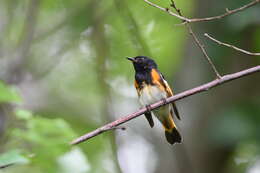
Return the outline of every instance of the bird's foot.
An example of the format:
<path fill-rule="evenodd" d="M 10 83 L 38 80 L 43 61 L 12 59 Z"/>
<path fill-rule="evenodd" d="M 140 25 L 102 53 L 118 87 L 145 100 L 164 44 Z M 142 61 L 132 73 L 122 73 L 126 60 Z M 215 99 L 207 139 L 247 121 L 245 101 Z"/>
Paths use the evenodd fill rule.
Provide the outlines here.
<path fill-rule="evenodd" d="M 166 98 L 163 98 L 162 100 L 164 106 L 165 104 L 166 106 L 167 102 Z"/>
<path fill-rule="evenodd" d="M 150 113 L 152 109 L 151 106 L 152 105 L 146 105 L 147 112 Z"/>

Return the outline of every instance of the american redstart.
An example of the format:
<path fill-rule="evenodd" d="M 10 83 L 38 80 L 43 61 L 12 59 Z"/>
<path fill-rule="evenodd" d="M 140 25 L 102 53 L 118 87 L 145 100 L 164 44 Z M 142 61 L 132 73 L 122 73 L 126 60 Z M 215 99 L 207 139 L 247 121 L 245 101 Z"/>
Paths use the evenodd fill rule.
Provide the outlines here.
<path fill-rule="evenodd" d="M 149 105 L 161 100 L 164 100 L 168 97 L 173 96 L 173 93 L 167 82 L 162 75 L 158 69 L 155 61 L 150 58 L 143 56 L 137 56 L 135 57 L 127 57 L 128 60 L 132 61 L 135 71 L 135 81 L 134 83 L 140 102 L 144 107 L 145 105 L 149 111 Z M 173 119 L 174 114 L 180 121 L 180 117 L 176 105 L 173 103 L 171 103 L 154 110 L 146 112 L 145 116 L 149 123 L 152 128 L 154 125 L 152 114 L 155 115 L 162 124 L 165 130 L 165 134 L 167 141 L 171 144 L 177 143 L 181 143 L 182 138 L 178 131 Z"/>

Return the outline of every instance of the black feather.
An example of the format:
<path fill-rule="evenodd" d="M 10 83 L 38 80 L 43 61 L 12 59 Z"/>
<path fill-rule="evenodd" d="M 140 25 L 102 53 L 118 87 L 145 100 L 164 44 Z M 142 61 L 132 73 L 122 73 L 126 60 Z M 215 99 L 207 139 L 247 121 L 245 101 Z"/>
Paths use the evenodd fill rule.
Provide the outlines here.
<path fill-rule="evenodd" d="M 174 128 L 170 131 L 165 131 L 165 135 L 168 142 L 173 145 L 175 143 L 181 143 L 182 139 L 180 134 L 176 128 Z"/>
<path fill-rule="evenodd" d="M 154 125 L 154 122 L 150 111 L 149 113 L 145 113 L 145 116 L 148 121 L 150 126 L 151 126 L 151 129 Z"/>
<path fill-rule="evenodd" d="M 176 116 L 179 120 L 181 120 L 178 110 L 175 104 L 176 103 L 172 103 L 173 109 Z"/>

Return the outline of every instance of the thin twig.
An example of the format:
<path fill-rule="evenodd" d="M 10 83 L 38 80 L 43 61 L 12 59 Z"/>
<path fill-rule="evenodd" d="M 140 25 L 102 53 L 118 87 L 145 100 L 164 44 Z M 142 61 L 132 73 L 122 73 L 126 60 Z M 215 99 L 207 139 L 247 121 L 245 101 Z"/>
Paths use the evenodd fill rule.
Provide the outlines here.
<path fill-rule="evenodd" d="M 233 49 L 248 55 L 255 56 L 260 56 L 260 53 L 253 53 L 242 49 L 232 45 L 222 42 L 214 38 L 206 33 L 203 35 L 206 36 L 206 37 L 220 45 L 222 45 Z"/>
<path fill-rule="evenodd" d="M 164 8 L 157 5 L 147 0 L 144 0 L 146 3 L 163 11 L 166 11 L 167 13 L 180 19 L 183 20 L 183 24 L 182 22 L 181 25 L 188 23 L 201 22 L 210 21 L 224 18 L 225 17 L 241 11 L 251 7 L 255 5 L 260 2 L 260 0 L 255 0 L 241 7 L 237 8 L 233 10 L 228 10 L 230 9 L 226 8 L 226 13 L 217 16 L 201 18 L 196 18 L 190 19 L 182 16 L 175 13 L 174 13 L 167 8 Z"/>
<path fill-rule="evenodd" d="M 146 3 L 154 7 L 166 12 L 171 15 L 176 17 L 182 20 L 187 22 L 191 22 L 191 20 L 187 18 L 184 17 L 172 12 L 172 11 L 169 10 L 169 8 L 164 8 L 157 5 L 147 0 L 144 0 Z"/>
<path fill-rule="evenodd" d="M 213 71 L 217 77 L 217 78 L 221 78 L 221 76 L 217 70 L 215 66 L 208 55 L 205 49 L 204 50 L 204 46 L 200 42 L 198 38 L 193 31 L 189 23 L 187 23 L 185 24 L 189 31 L 189 32 L 193 38 L 198 47 L 200 48 L 204 56 L 210 65 Z M 180 9 L 176 7 L 176 6 L 173 0 L 171 0 L 171 7 L 173 7 L 177 12 L 180 16 L 183 16 Z"/>
<path fill-rule="evenodd" d="M 260 0 L 255 0 L 239 8 L 233 9 L 235 10 L 228 10 L 230 9 L 226 8 L 226 13 L 225 13 L 221 15 L 210 17 L 202 18 L 198 18 L 190 19 L 190 22 L 197 22 L 206 21 L 210 21 L 218 19 L 221 19 L 225 17 L 241 11 L 251 7 L 255 5 L 260 2 Z"/>
<path fill-rule="evenodd" d="M 190 25 L 188 23 L 186 24 L 190 34 L 191 34 L 196 43 L 201 50 L 204 56 L 210 65 L 215 74 L 216 74 L 217 78 L 221 78 L 221 76 L 217 70 L 215 66 L 208 55 L 204 47 L 205 46 L 201 44 L 197 37 L 194 33 Z"/>
<path fill-rule="evenodd" d="M 150 110 L 153 110 L 162 106 L 170 103 L 184 98 L 204 91 L 207 91 L 212 88 L 222 84 L 242 77 L 245 76 L 258 72 L 260 72 L 260 65 L 253 67 L 242 71 L 231 74 L 226 75 L 221 77 L 221 79 L 216 79 L 210 82 L 197 87 L 180 93 L 171 97 L 167 98 L 166 101 L 159 101 L 151 105 L 150 106 Z M 100 134 L 115 128 L 116 127 L 131 120 L 140 116 L 146 112 L 148 111 L 146 107 L 139 110 L 138 111 L 128 115 L 120 118 L 95 130 L 84 135 L 74 140 L 69 144 L 73 145 L 78 144 L 96 136 Z"/>

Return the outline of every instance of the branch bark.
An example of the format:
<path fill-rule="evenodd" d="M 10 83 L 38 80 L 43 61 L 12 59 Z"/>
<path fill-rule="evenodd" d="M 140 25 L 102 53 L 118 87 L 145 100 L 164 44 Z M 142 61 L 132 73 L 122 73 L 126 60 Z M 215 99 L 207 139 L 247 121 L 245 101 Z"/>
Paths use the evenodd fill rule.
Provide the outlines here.
<path fill-rule="evenodd" d="M 255 0 L 239 8 L 233 9 L 235 10 L 228 10 L 230 9 L 226 8 L 226 13 L 225 13 L 221 15 L 210 17 L 202 18 L 198 18 L 190 19 L 190 22 L 195 22 L 210 21 L 218 19 L 221 19 L 225 17 L 233 14 L 244 10 L 253 6 L 260 2 L 260 0 Z"/>
<path fill-rule="evenodd" d="M 184 98 L 204 91 L 207 91 L 212 88 L 222 84 L 251 74 L 256 73 L 260 71 L 260 65 L 253 67 L 242 71 L 231 74 L 226 75 L 221 77 L 220 79 L 216 79 L 210 82 L 194 88 L 183 92 L 173 96 L 166 99 L 166 103 L 165 101 L 160 101 L 150 105 L 150 109 L 153 110 L 162 106 L 170 103 Z M 131 120 L 132 119 L 136 118 L 148 111 L 147 108 L 143 108 L 138 110 L 138 111 L 118 119 L 117 120 L 107 124 L 74 140 L 69 144 L 73 145 L 78 144 L 96 136 L 110 130 L 114 130 L 115 128 L 116 127 Z"/>
<path fill-rule="evenodd" d="M 260 56 L 260 53 L 253 53 L 242 49 L 232 45 L 222 42 L 216 39 L 209 35 L 210 34 L 205 33 L 204 36 L 208 38 L 218 44 L 221 45 L 228 47 L 243 53 L 248 55 L 255 56 Z"/>
<path fill-rule="evenodd" d="M 235 10 L 228 10 L 230 9 L 226 8 L 226 13 L 217 16 L 201 18 L 196 18 L 190 19 L 177 14 L 171 11 L 167 8 L 164 8 L 157 5 L 153 3 L 148 0 L 144 0 L 146 3 L 154 7 L 166 12 L 170 15 L 174 16 L 184 21 L 183 22 L 182 24 L 189 23 L 199 22 L 203 22 L 215 20 L 224 18 L 225 17 L 236 13 L 242 11 L 255 5 L 260 2 L 260 0 L 255 0 L 239 8 L 233 9 Z"/>

